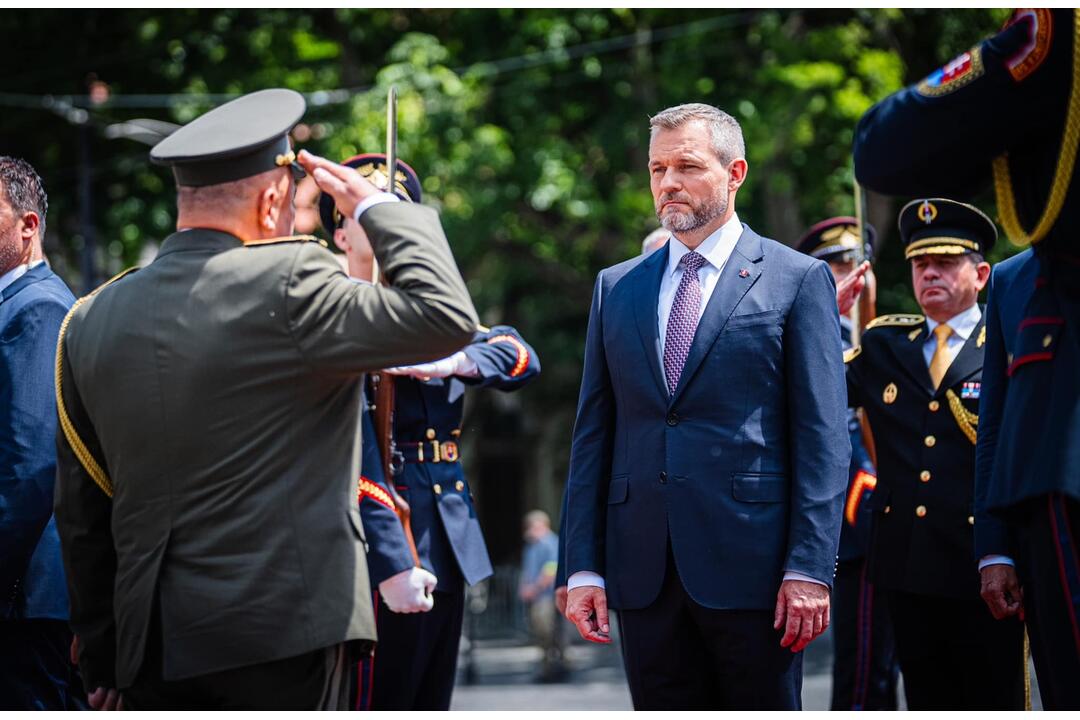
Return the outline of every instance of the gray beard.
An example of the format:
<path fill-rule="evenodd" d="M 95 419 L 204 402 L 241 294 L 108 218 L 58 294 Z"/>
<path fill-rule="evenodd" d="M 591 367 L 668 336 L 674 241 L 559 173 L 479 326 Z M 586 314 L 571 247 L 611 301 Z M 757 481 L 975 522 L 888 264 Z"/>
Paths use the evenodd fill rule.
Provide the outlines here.
<path fill-rule="evenodd" d="M 657 217 L 663 227 L 671 232 L 687 232 L 699 229 L 715 219 L 724 215 L 728 207 L 728 201 L 726 196 L 719 194 L 710 201 L 697 208 L 692 207 L 690 213 L 678 212 L 678 211 L 662 216 L 658 214 Z"/>

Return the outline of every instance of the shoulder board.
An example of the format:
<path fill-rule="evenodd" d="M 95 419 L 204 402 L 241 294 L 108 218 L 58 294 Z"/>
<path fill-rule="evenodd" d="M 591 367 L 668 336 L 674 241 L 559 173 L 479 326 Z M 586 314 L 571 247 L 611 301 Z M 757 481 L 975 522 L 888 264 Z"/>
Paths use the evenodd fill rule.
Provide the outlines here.
<path fill-rule="evenodd" d="M 850 362 L 856 358 L 862 351 L 862 345 L 851 348 L 844 351 L 843 358 L 845 364 Z"/>
<path fill-rule="evenodd" d="M 877 317 L 866 326 L 865 330 L 869 330 L 877 327 L 883 327 L 894 326 L 910 328 L 921 324 L 926 321 L 924 315 L 910 314 L 891 314 Z"/>
<path fill-rule="evenodd" d="M 294 235 L 287 236 L 254 240 L 244 242 L 245 247 L 272 245 L 294 242 L 315 242 L 324 247 L 329 247 L 326 241 L 315 236 L 309 235 Z"/>

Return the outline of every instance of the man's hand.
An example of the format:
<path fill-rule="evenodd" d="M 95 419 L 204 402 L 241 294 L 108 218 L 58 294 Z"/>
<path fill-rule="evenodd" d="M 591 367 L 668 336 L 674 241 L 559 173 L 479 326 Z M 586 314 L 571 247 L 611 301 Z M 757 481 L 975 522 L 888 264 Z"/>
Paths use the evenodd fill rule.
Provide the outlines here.
<path fill-rule="evenodd" d="M 837 285 L 836 294 L 839 313 L 844 316 L 849 312 L 866 285 L 866 278 L 864 277 L 871 267 L 869 261 L 866 261 L 842 279 Z"/>
<path fill-rule="evenodd" d="M 118 690 L 99 687 L 89 694 L 88 699 L 90 705 L 92 709 L 106 711 L 119 710 L 123 710 L 123 702 Z"/>
<path fill-rule="evenodd" d="M 407 376 L 423 379 L 432 378 L 443 378 L 457 375 L 468 377 L 477 375 L 476 365 L 463 351 L 459 351 L 450 356 L 433 362 L 409 366 L 394 367 L 385 369 L 387 374 Z"/>
<path fill-rule="evenodd" d="M 554 597 L 556 607 L 559 613 L 565 616 L 566 614 L 568 592 L 566 584 L 555 588 Z"/>
<path fill-rule="evenodd" d="M 409 613 L 426 612 L 432 609 L 434 600 L 431 594 L 435 589 L 437 582 L 436 576 L 422 568 L 413 567 L 398 573 L 379 583 L 379 592 L 384 602 L 391 611 L 397 613 Z"/>
<path fill-rule="evenodd" d="M 583 638 L 592 642 L 605 644 L 610 642 L 608 612 L 605 589 L 595 586 L 582 586 L 569 591 L 565 614 L 566 618 L 574 624 Z"/>
<path fill-rule="evenodd" d="M 780 642 L 781 647 L 791 647 L 792 653 L 801 651 L 827 628 L 830 622 L 830 599 L 828 587 L 817 583 L 798 580 L 784 580 L 781 585 L 778 595 L 774 618 L 774 629 L 784 628 L 784 634 Z"/>
<path fill-rule="evenodd" d="M 1014 567 L 1006 564 L 992 564 L 984 567 L 981 571 L 981 595 L 995 619 L 1001 620 L 1014 615 L 1019 615 L 1020 620 L 1024 620 L 1023 593 Z"/>
<path fill-rule="evenodd" d="M 380 191 L 354 169 L 330 161 L 312 154 L 305 150 L 301 150 L 297 160 L 312 177 L 320 189 L 330 195 L 343 216 L 351 218 L 357 206 L 366 198 Z"/>

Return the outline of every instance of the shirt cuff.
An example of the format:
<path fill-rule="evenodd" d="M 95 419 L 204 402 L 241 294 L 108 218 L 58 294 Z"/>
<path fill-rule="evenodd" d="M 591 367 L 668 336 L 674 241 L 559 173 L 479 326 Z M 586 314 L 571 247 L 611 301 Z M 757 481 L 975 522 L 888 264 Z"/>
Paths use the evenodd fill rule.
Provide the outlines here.
<path fill-rule="evenodd" d="M 992 565 L 1001 564 L 1015 567 L 1015 563 L 1012 558 L 1002 555 L 986 555 L 978 562 L 978 570 L 980 571 L 986 567 Z"/>
<path fill-rule="evenodd" d="M 387 202 L 397 202 L 401 200 L 397 195 L 387 192 L 378 192 L 368 197 L 358 204 L 353 214 L 352 218 L 354 222 L 358 222 L 363 213 L 371 207 L 375 205 Z"/>
<path fill-rule="evenodd" d="M 568 592 L 579 587 L 594 586 L 602 589 L 605 588 L 604 578 L 598 574 L 590 571 L 578 571 L 569 577 L 567 583 L 567 588 Z"/>
<path fill-rule="evenodd" d="M 817 579 L 795 571 L 785 571 L 783 578 L 784 581 L 793 580 L 809 582 L 829 587 L 829 585 Z"/>

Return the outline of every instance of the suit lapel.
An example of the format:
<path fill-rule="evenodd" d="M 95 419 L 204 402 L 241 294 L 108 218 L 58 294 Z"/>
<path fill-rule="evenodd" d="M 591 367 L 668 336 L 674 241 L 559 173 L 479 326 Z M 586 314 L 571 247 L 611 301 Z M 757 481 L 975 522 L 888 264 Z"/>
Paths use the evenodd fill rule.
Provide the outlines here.
<path fill-rule="evenodd" d="M 909 375 L 916 385 L 930 398 L 934 393 L 932 381 L 929 374 L 929 370 L 923 354 L 923 345 L 927 337 L 928 330 L 925 319 L 922 324 L 915 326 L 910 331 L 895 333 L 891 339 L 891 347 L 898 360 L 899 367 Z"/>
<path fill-rule="evenodd" d="M 677 401 L 708 353 L 734 310 L 761 274 L 760 262 L 763 257 L 761 238 L 744 224 L 743 231 L 722 271 L 696 330 L 678 385 L 668 404 L 672 405 Z"/>
<path fill-rule="evenodd" d="M 982 368 L 984 355 L 982 347 L 977 343 L 985 322 L 985 310 L 977 323 L 975 327 L 946 371 L 938 390 L 937 394 L 941 394 L 951 387 L 962 381 Z"/>
<path fill-rule="evenodd" d="M 658 299 L 662 277 L 668 266 L 668 244 L 656 251 L 647 257 L 632 271 L 634 283 L 632 297 L 637 327 L 645 350 L 646 360 L 659 390 L 667 398 L 667 389 L 659 358 L 661 346 L 658 332 Z"/>

